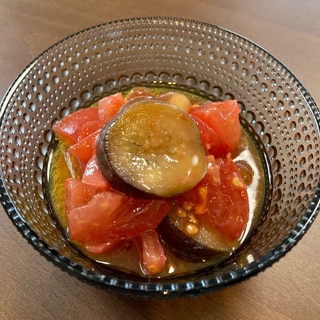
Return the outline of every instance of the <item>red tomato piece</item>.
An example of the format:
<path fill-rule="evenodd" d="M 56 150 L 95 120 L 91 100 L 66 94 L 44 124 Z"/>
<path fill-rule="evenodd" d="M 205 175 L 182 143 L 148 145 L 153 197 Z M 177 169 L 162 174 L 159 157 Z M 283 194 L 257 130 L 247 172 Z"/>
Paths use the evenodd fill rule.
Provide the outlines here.
<path fill-rule="evenodd" d="M 99 120 L 98 112 L 98 108 L 85 108 L 87 109 L 82 109 L 74 112 L 63 118 L 59 121 L 53 125 L 53 130 L 58 138 L 64 143 L 69 146 L 77 142 L 81 133 L 83 124 L 89 121 Z"/>
<path fill-rule="evenodd" d="M 125 201 L 126 197 L 117 192 L 101 192 L 94 195 L 92 199 L 86 204 L 80 207 L 78 207 L 67 212 L 67 220 L 70 239 L 76 241 L 83 243 L 101 243 L 107 241 L 106 234 L 113 226 L 115 220 L 121 211 L 121 208 Z"/>
<path fill-rule="evenodd" d="M 105 177 L 104 177 L 98 164 L 97 158 L 95 154 L 89 159 L 89 160 L 86 165 L 82 178 L 82 182 L 87 185 L 89 185 L 97 188 L 101 190 L 105 190 L 106 191 L 110 189 L 111 187 L 109 183 Z"/>
<path fill-rule="evenodd" d="M 118 217 L 112 229 L 109 230 L 108 237 L 111 238 L 115 238 L 128 239 L 133 238 L 137 236 L 144 231 L 149 230 L 156 229 L 159 224 L 169 211 L 169 205 L 166 199 L 157 199 L 147 200 L 135 198 L 129 198 L 125 205 L 121 209 L 121 213 Z"/>
<path fill-rule="evenodd" d="M 181 208 L 186 203 L 192 207 L 192 211 L 200 223 L 212 228 L 212 231 L 217 230 L 228 239 L 233 241 L 239 238 L 246 227 L 248 221 L 249 207 L 247 188 L 241 176 L 237 167 L 231 158 L 230 153 L 224 158 L 215 159 L 212 155 L 207 157 L 208 161 L 208 168 L 207 173 L 201 182 L 193 189 L 175 198 L 174 207 Z"/>
<path fill-rule="evenodd" d="M 97 192 L 97 188 L 84 184 L 80 179 L 72 178 L 65 180 L 66 200 L 66 206 L 67 212 L 68 212 L 76 208 L 81 207 L 87 204 L 93 197 Z"/>
<path fill-rule="evenodd" d="M 160 242 L 158 237 L 158 233 L 154 230 L 149 230 L 144 232 L 139 235 L 138 240 L 140 243 L 142 263 L 143 268 L 147 275 L 155 275 L 161 273 L 164 269 L 167 258 L 164 252 L 164 250 Z"/>
<path fill-rule="evenodd" d="M 207 188 L 207 212 L 199 217 L 203 220 L 202 221 L 219 230 L 223 234 L 231 240 L 235 240 L 239 238 L 246 226 L 248 221 L 249 208 L 249 204 L 247 191 L 247 187 L 242 178 L 237 167 L 231 158 L 230 153 L 226 158 L 218 159 L 216 163 L 220 165 L 220 181 L 211 177 L 207 174 L 201 184 Z M 215 180 L 215 184 L 211 182 Z"/>
<path fill-rule="evenodd" d="M 212 128 L 205 122 L 196 116 L 195 115 L 191 115 L 198 127 L 200 135 L 201 140 L 204 148 L 206 152 L 206 154 L 211 154 L 215 156 L 216 157 L 221 157 L 225 156 L 228 152 L 229 148 L 228 147 L 221 139 L 214 129 Z"/>
<path fill-rule="evenodd" d="M 221 140 L 228 148 L 228 152 L 232 152 L 238 143 L 241 135 L 241 126 L 239 118 L 240 110 L 236 100 L 226 100 L 228 101 L 214 102 L 207 102 L 202 105 L 195 107 L 190 110 L 190 115 L 195 116 L 205 122 L 209 127 L 213 129 Z"/>
<path fill-rule="evenodd" d="M 95 194 L 92 199 L 86 205 L 74 209 L 68 212 L 67 215 L 70 239 L 81 243 L 94 244 L 116 240 L 130 239 L 134 238 L 146 230 L 155 229 L 169 210 L 169 204 L 164 200 L 144 200 L 131 198 L 115 191 L 106 191 Z"/>
<path fill-rule="evenodd" d="M 96 254 L 100 254 L 109 252 L 111 251 L 120 245 L 121 241 L 122 240 L 115 240 L 109 240 L 105 242 L 93 244 L 87 244 L 85 245 L 85 249 L 89 252 Z"/>
<path fill-rule="evenodd" d="M 99 118 L 101 120 L 106 122 L 112 119 L 118 112 L 125 102 L 122 94 L 121 93 L 117 93 L 106 97 L 102 99 L 98 102 Z"/>
<path fill-rule="evenodd" d="M 82 127 L 81 133 L 78 140 L 80 141 L 96 131 L 103 128 L 105 122 L 101 120 L 95 120 L 93 121 L 89 121 L 84 123 Z"/>
<path fill-rule="evenodd" d="M 152 97 L 152 95 L 148 89 L 144 87 L 134 87 L 128 94 L 126 97 L 126 100 L 129 101 L 130 101 L 136 98 L 143 97 Z"/>
<path fill-rule="evenodd" d="M 86 165 L 86 164 L 93 155 L 95 152 L 96 140 L 101 131 L 101 129 L 98 130 L 92 133 L 85 138 L 74 144 L 68 148 L 68 152 L 73 155 L 77 157 L 82 165 Z"/>

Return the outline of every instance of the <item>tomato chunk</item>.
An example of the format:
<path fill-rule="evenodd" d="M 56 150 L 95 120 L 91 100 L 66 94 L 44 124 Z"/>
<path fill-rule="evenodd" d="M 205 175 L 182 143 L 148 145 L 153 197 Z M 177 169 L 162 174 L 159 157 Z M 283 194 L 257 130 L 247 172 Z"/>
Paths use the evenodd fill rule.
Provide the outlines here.
<path fill-rule="evenodd" d="M 109 252 L 113 250 L 118 247 L 121 243 L 121 240 L 115 239 L 111 240 L 104 242 L 92 244 L 87 244 L 85 245 L 85 249 L 89 252 L 96 254 L 100 254 Z"/>
<path fill-rule="evenodd" d="M 137 98 L 146 97 L 152 97 L 152 95 L 150 91 L 147 88 L 143 87 L 134 87 L 128 94 L 126 97 L 126 100 L 129 101 L 130 101 Z"/>
<path fill-rule="evenodd" d="M 201 105 L 194 107 L 189 111 L 190 115 L 194 116 L 206 123 L 217 135 L 220 139 L 225 145 L 227 152 L 232 152 L 238 143 L 240 139 L 241 135 L 241 126 L 239 118 L 240 110 L 236 100 L 226 100 L 228 101 L 216 102 L 207 102 Z M 220 156 L 226 155 L 225 153 Z"/>
<path fill-rule="evenodd" d="M 96 140 L 101 131 L 101 129 L 98 130 L 92 133 L 85 138 L 74 144 L 68 148 L 68 152 L 73 155 L 77 157 L 82 165 L 85 165 L 94 154 L 95 152 Z"/>
<path fill-rule="evenodd" d="M 94 195 L 88 203 L 80 207 L 75 208 L 67 212 L 67 218 L 68 222 L 70 239 L 76 241 L 89 244 L 92 243 L 96 244 L 113 240 L 133 239 L 144 231 L 156 228 L 167 213 L 170 208 L 166 200 L 144 200 L 131 198 L 112 190 L 100 192 Z"/>
<path fill-rule="evenodd" d="M 120 208 L 124 201 L 124 196 L 114 192 L 101 192 L 94 195 L 92 199 L 86 204 L 80 207 L 75 208 L 67 212 L 67 219 L 70 239 L 76 241 L 84 243 L 96 243 L 106 241 L 106 234 L 113 226 L 115 220 L 120 213 Z"/>
<path fill-rule="evenodd" d="M 164 269 L 167 258 L 164 252 L 164 250 L 159 240 L 158 233 L 154 230 L 149 230 L 142 233 L 141 234 L 138 239 L 140 243 L 142 260 L 142 265 L 145 272 L 149 275 L 155 275 L 161 273 Z"/>
<path fill-rule="evenodd" d="M 85 184 L 95 187 L 101 190 L 105 190 L 106 191 L 110 189 L 111 187 L 108 181 L 104 177 L 98 164 L 96 155 L 94 154 L 89 160 L 86 165 L 82 178 L 82 182 Z"/>
<path fill-rule="evenodd" d="M 220 167 L 220 179 L 218 183 L 206 183 L 213 180 L 208 174 L 202 182 L 206 187 L 208 191 L 207 213 L 201 216 L 204 222 L 219 230 L 231 240 L 235 240 L 239 238 L 244 230 L 248 222 L 249 206 L 247 187 L 242 178 L 237 167 L 231 158 L 230 153 L 226 158 L 218 159 L 217 163 Z"/>
<path fill-rule="evenodd" d="M 134 198 L 130 198 L 124 205 L 121 210 L 121 213 L 118 217 L 112 229 L 108 233 L 108 237 L 113 238 L 117 238 L 128 239 L 133 238 L 137 236 L 144 231 L 152 229 L 156 229 L 159 224 L 169 211 L 169 205 L 166 199 L 155 199 L 149 200 Z"/>
<path fill-rule="evenodd" d="M 100 120 L 92 120 L 94 121 L 89 121 L 84 123 L 82 127 L 80 137 L 79 135 L 78 141 L 79 141 L 85 138 L 91 134 L 95 132 L 100 129 L 102 129 L 105 123 L 104 121 Z"/>
<path fill-rule="evenodd" d="M 116 115 L 125 102 L 122 94 L 121 93 L 117 93 L 106 97 L 102 99 L 98 102 L 99 118 L 101 120 L 105 122 L 106 122 L 110 120 Z"/>
<path fill-rule="evenodd" d="M 68 212 L 76 208 L 86 205 L 93 197 L 97 192 L 98 190 L 97 188 L 84 184 L 80 179 L 72 178 L 65 180 L 66 200 L 66 204 L 67 212 Z"/>
<path fill-rule="evenodd" d="M 175 203 L 175 208 L 185 208 L 185 203 L 189 207 L 201 224 L 212 230 L 217 230 L 228 239 L 232 241 L 238 240 L 247 225 L 249 210 L 249 204 L 247 191 L 247 187 L 242 178 L 237 167 L 231 158 L 230 153 L 224 158 L 215 159 L 213 156 L 208 156 L 208 168 L 207 173 L 203 180 L 193 189 L 176 198 Z"/>
<path fill-rule="evenodd" d="M 92 108 L 81 109 L 70 114 L 59 121 L 53 125 L 53 130 L 58 138 L 66 145 L 69 146 L 77 142 L 81 133 L 83 124 L 89 121 L 99 120 L 98 112 L 97 108 L 92 107 Z"/>
<path fill-rule="evenodd" d="M 205 122 L 193 114 L 192 117 L 196 123 L 198 127 L 200 135 L 201 140 L 204 148 L 206 152 L 206 154 L 211 154 L 215 156 L 216 157 L 221 157 L 227 154 L 229 150 L 228 146 L 223 142 L 215 130 L 212 128 Z"/>

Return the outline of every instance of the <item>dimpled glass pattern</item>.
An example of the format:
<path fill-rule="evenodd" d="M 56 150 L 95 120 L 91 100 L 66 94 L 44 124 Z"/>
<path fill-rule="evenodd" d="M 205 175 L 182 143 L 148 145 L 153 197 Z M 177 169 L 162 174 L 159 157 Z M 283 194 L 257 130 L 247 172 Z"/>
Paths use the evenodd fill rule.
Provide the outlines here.
<path fill-rule="evenodd" d="M 253 275 L 271 265 L 293 247 L 310 226 L 317 214 L 319 202 L 319 112 L 312 98 L 296 77 L 279 61 L 259 46 L 236 34 L 212 25 L 183 19 L 151 17 L 117 21 L 93 27 L 75 34 L 59 42 L 38 56 L 21 74 L 11 86 L 2 101 L 0 133 L 1 203 L 17 228 L 42 254 L 62 268 L 81 278 L 115 291 L 142 297 L 169 297 L 193 295 L 223 287 Z M 67 243 L 52 214 L 46 192 L 47 163 L 53 135 L 51 129 L 57 120 L 75 110 L 88 106 L 106 95 L 138 85 L 174 85 L 189 91 L 221 99 L 237 99 L 242 109 L 241 116 L 258 138 L 261 147 L 265 151 L 271 178 L 270 193 L 261 223 L 249 242 L 228 262 L 218 267 L 209 267 L 194 274 L 169 279 L 151 280 L 100 266 L 82 256 Z"/>

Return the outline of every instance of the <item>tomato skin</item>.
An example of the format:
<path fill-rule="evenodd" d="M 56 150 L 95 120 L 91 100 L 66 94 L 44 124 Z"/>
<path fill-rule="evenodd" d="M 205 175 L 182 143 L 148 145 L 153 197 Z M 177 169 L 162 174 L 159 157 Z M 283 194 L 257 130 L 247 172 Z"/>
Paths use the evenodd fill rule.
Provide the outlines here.
<path fill-rule="evenodd" d="M 60 141 L 62 141 L 65 145 L 69 146 L 77 142 L 81 133 L 83 124 L 89 121 L 99 120 L 98 112 L 97 108 L 92 107 L 92 108 L 81 109 L 74 112 L 63 118 L 59 121 L 53 125 L 53 130 Z"/>
<path fill-rule="evenodd" d="M 226 146 L 227 148 L 227 152 L 232 152 L 238 143 L 240 139 L 241 135 L 241 125 L 239 119 L 240 110 L 236 100 L 226 100 L 228 101 L 211 102 L 207 102 L 203 104 L 198 106 L 194 106 L 189 112 L 190 115 L 198 118 L 203 121 L 211 128 L 215 131 L 217 135 Z"/>
<path fill-rule="evenodd" d="M 98 104 L 99 119 L 105 122 L 109 121 L 116 115 L 123 105 L 124 105 L 125 101 L 122 94 L 121 93 L 118 93 L 111 95 L 104 98 L 99 101 Z"/>

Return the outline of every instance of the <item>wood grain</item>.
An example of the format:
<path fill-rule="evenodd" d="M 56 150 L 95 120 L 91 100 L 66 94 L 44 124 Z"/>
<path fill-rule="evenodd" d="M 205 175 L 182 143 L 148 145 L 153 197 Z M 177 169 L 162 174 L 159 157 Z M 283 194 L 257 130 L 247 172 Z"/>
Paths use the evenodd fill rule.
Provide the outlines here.
<path fill-rule="evenodd" d="M 17 231 L 1 208 L 0 217 L 0 320 L 39 319 L 184 319 L 320 319 L 319 289 L 320 285 L 319 268 L 320 264 L 319 245 L 320 222 L 318 218 L 296 247 L 275 265 L 256 276 L 240 284 L 216 292 L 191 299 L 181 299 L 170 301 L 138 301 L 106 292 L 75 279 L 54 266 L 31 247 Z M 111 20 L 140 16 L 173 16 L 198 20 L 221 26 L 236 32 L 263 46 L 288 66 L 309 90 L 316 102 L 320 103 L 320 65 L 318 60 L 320 49 L 320 2 L 315 0 L 304 1 L 282 0 L 259 1 L 253 0 L 204 0 L 192 1 L 164 0 L 160 2 L 123 0 L 99 0 L 93 1 L 71 0 L 42 1 L 38 0 L 0 0 L 0 94 L 1 98 L 20 71 L 45 49 L 66 36 L 82 29 Z"/>

